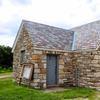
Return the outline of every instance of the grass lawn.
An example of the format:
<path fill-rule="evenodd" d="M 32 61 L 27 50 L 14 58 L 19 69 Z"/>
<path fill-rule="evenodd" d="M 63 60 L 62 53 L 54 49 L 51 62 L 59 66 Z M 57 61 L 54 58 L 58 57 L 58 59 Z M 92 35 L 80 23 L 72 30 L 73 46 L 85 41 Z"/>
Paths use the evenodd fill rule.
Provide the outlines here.
<path fill-rule="evenodd" d="M 41 90 L 32 89 L 24 86 L 19 86 L 12 82 L 12 78 L 7 78 L 5 79 L 0 79 L 0 100 L 63 100 L 76 98 L 80 97 L 87 98 L 92 98 L 92 97 L 96 92 L 96 91 L 91 89 L 85 88 L 74 88 L 66 89 L 66 90 L 62 92 L 58 92 L 46 93 Z M 95 100 L 94 98 L 93 100 Z"/>
<path fill-rule="evenodd" d="M 5 76 L 9 76 L 10 75 L 11 76 L 12 75 L 12 71 L 7 71 L 9 72 L 6 71 L 1 73 L 0 72 L 0 77 Z"/>
<path fill-rule="evenodd" d="M 11 73 L 13 71 L 10 69 L 1 69 L 0 67 L 0 74 L 7 73 Z"/>

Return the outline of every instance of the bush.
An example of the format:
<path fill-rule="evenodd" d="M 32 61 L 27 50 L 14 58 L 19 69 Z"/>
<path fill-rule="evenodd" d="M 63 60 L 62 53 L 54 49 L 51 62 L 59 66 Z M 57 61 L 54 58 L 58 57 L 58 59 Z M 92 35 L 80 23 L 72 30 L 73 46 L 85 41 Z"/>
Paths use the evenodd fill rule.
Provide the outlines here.
<path fill-rule="evenodd" d="M 0 64 L 1 68 L 4 68 L 2 69 L 6 68 L 7 69 L 12 66 L 12 61 L 13 57 L 11 52 L 12 48 L 8 46 L 0 46 Z"/>
<path fill-rule="evenodd" d="M 3 73 L 12 72 L 13 68 L 12 70 L 12 67 L 6 68 L 2 68 L 4 67 L 0 66 L 0 73 Z"/>

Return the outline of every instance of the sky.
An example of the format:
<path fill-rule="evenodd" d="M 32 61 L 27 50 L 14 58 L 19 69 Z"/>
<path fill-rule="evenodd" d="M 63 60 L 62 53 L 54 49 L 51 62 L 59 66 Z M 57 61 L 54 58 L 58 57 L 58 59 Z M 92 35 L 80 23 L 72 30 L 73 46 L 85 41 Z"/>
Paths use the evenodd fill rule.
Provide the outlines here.
<path fill-rule="evenodd" d="M 74 27 L 91 22 L 98 20 L 100 20 L 100 0 L 0 0 L 0 45 L 12 46 L 14 42 L 15 38 L 17 34 L 17 32 L 21 23 L 22 19 L 31 21 L 41 23 L 50 25 L 66 29 L 70 29 L 70 28 Z"/>

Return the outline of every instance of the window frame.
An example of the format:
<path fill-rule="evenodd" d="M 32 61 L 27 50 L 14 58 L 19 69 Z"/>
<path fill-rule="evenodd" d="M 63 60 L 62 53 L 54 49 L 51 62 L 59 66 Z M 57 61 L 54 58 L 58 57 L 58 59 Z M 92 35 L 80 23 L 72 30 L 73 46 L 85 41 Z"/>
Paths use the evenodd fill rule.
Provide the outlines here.
<path fill-rule="evenodd" d="M 24 63 L 25 61 L 25 50 L 21 50 L 20 53 L 20 63 Z"/>

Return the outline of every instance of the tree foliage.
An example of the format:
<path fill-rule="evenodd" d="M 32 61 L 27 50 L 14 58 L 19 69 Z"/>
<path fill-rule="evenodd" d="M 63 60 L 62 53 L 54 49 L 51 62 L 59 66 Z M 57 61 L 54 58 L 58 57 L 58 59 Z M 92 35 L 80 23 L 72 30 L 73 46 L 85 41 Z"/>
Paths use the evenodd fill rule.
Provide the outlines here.
<path fill-rule="evenodd" d="M 1 46 L 0 44 L 0 66 L 2 66 L 4 68 L 8 68 L 12 66 L 12 57 L 13 59 L 12 54 L 11 52 L 12 48 L 8 46 Z"/>

